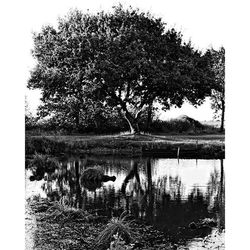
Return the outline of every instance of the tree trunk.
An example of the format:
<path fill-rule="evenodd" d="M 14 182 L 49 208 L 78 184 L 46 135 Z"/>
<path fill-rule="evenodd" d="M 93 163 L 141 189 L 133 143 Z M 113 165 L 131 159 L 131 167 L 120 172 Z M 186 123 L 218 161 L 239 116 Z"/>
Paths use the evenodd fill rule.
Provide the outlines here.
<path fill-rule="evenodd" d="M 130 133 L 133 134 L 140 134 L 140 130 L 138 122 L 138 117 L 139 119 L 138 115 L 135 119 L 128 111 L 126 111 L 124 116 L 126 120 L 128 123 L 130 129 Z"/>
<path fill-rule="evenodd" d="M 225 102 L 226 101 L 222 100 L 222 111 L 221 120 L 221 124 L 220 131 L 223 132 L 224 130 L 224 123 L 225 109 Z"/>

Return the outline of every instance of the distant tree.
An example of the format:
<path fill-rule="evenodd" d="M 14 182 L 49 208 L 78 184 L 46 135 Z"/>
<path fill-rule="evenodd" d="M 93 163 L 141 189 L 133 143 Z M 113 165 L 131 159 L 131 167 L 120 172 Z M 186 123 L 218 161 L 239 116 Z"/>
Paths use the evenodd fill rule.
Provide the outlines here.
<path fill-rule="evenodd" d="M 224 47 L 222 47 L 217 51 L 212 49 L 211 51 L 212 57 L 212 68 L 214 72 L 215 78 L 215 86 L 213 90 L 212 88 L 211 99 L 211 106 L 214 111 L 215 118 L 220 118 L 221 122 L 220 129 L 222 131 L 224 130 L 225 110 L 225 51 Z"/>
<path fill-rule="evenodd" d="M 41 32 L 34 35 L 34 47 L 33 54 L 37 61 L 37 65 L 32 72 L 28 85 L 29 88 L 38 88 L 42 90 L 43 110 L 48 112 L 65 112 L 65 116 L 73 116 L 77 128 L 80 123 L 82 110 L 92 110 L 89 105 L 96 100 L 106 107 L 118 108 L 128 123 L 131 133 L 140 133 L 139 123 L 142 113 L 156 101 L 162 104 L 165 109 L 169 109 L 171 105 L 181 106 L 186 99 L 195 105 L 201 104 L 206 96 L 211 94 L 211 73 L 209 69 L 209 52 L 204 55 L 192 48 L 190 43 L 186 44 L 182 42 L 182 36 L 173 29 L 167 30 L 161 19 L 152 17 L 149 13 L 140 12 L 131 8 L 125 10 L 119 5 L 110 13 L 84 14 L 77 10 L 70 12 L 68 16 L 60 19 L 57 29 L 50 26 L 43 27 Z"/>
<path fill-rule="evenodd" d="M 36 120 L 35 118 L 30 110 L 29 106 L 26 95 L 25 97 L 25 127 L 26 129 L 30 129 L 34 127 L 36 124 Z"/>

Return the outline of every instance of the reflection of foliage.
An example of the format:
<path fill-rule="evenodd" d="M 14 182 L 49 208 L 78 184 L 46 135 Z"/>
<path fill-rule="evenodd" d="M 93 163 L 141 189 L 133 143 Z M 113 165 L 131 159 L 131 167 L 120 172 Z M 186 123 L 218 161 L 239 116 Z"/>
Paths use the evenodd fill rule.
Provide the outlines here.
<path fill-rule="evenodd" d="M 81 185 L 88 189 L 90 191 L 94 191 L 102 186 L 102 182 L 111 181 L 115 181 L 117 177 L 113 176 L 104 175 L 104 173 L 103 169 L 99 166 L 94 166 L 96 167 L 90 167 L 84 170 L 80 178 L 80 181 Z"/>
<path fill-rule="evenodd" d="M 173 176 L 164 176 L 162 177 L 157 179 L 155 186 L 157 186 L 159 190 L 167 191 L 167 192 L 173 200 L 178 199 L 180 200 L 183 195 L 184 187 L 179 176 L 171 177 Z"/>
<path fill-rule="evenodd" d="M 179 176 L 177 176 L 174 178 L 170 176 L 169 177 L 169 190 L 171 197 L 174 197 L 172 198 L 180 200 L 181 196 L 182 184 Z"/>
<path fill-rule="evenodd" d="M 207 186 L 207 196 L 209 200 L 209 203 L 210 207 L 214 207 L 217 199 L 218 201 L 219 189 L 220 185 L 219 172 L 215 169 L 214 168 L 214 172 L 210 174 L 210 179 Z"/>
<path fill-rule="evenodd" d="M 98 166 L 96 167 L 92 167 L 88 168 L 85 170 L 84 171 L 81 176 L 81 182 L 86 180 L 87 181 L 102 181 L 102 178 L 104 174 L 103 169 Z"/>
<path fill-rule="evenodd" d="M 217 213 L 217 218 L 219 226 L 222 230 L 225 226 L 225 192 L 224 187 L 225 189 L 224 177 L 223 160 L 221 160 L 221 169 L 220 173 L 216 170 L 211 174 L 208 186 L 207 194 L 209 199 L 210 207 L 213 211 Z"/>
<path fill-rule="evenodd" d="M 57 159 L 49 157 L 46 155 L 38 154 L 36 153 L 33 157 L 33 158 L 29 163 L 28 168 L 31 168 L 33 174 L 30 178 L 31 181 L 36 180 L 40 180 L 45 177 L 44 176 L 45 173 L 52 173 L 56 170 L 55 169 L 59 167 L 59 163 L 57 160 Z"/>
<path fill-rule="evenodd" d="M 158 229 L 166 232 L 173 241 L 177 241 L 181 239 L 189 239 L 197 236 L 201 233 L 199 229 L 198 231 L 188 229 L 188 225 L 193 222 L 197 222 L 203 219 L 211 216 L 208 211 L 206 203 L 201 191 L 197 187 L 192 190 L 189 196 L 187 201 L 183 200 L 179 197 L 173 198 L 168 193 L 164 193 L 156 200 L 157 214 L 155 219 L 155 223 Z"/>
<path fill-rule="evenodd" d="M 155 173 L 152 162 L 138 159 L 134 160 L 138 163 L 138 170 L 134 165 L 131 169 L 131 159 L 127 160 L 123 158 L 120 162 L 119 159 L 102 158 L 97 160 L 97 162 L 93 156 L 82 160 L 71 159 L 67 162 L 62 162 L 56 172 L 52 173 L 48 173 L 45 183 L 45 191 L 52 200 L 58 200 L 63 197 L 68 200 L 66 205 L 77 208 L 82 208 L 96 213 L 101 216 L 105 216 L 109 218 L 113 216 L 119 216 L 124 210 L 128 211 L 136 218 L 144 220 L 154 225 L 159 229 L 169 234 L 172 238 L 176 239 L 182 237 L 191 238 L 198 235 L 194 232 L 190 233 L 187 228 L 186 235 L 178 235 L 179 228 L 185 228 L 192 222 L 196 222 L 208 218 L 215 218 L 217 212 L 213 209 L 209 209 L 208 204 L 218 193 L 219 178 L 220 176 L 217 170 L 212 173 L 210 179 L 208 186 L 212 186 L 208 190 L 205 197 L 200 188 L 196 187 L 189 193 L 188 200 L 184 195 L 184 186 L 180 176 L 171 176 L 171 174 L 162 178 L 152 179 L 151 172 Z M 112 175 L 114 173 L 121 177 L 125 169 L 129 182 L 132 178 L 134 179 L 130 186 L 131 190 L 130 194 L 123 195 L 112 185 L 105 185 L 99 190 L 90 193 L 80 182 L 80 177 L 86 168 L 95 166 L 97 163 L 101 165 L 105 172 Z M 135 177 L 135 173 L 140 177 L 138 182 Z M 138 187 L 140 182 L 142 187 Z M 139 190 L 143 188 L 143 193 Z"/>
<path fill-rule="evenodd" d="M 80 207 L 79 203 L 81 202 L 80 192 L 81 193 L 79 181 L 79 164 L 76 162 L 70 163 L 66 165 L 63 161 L 57 171 L 53 173 L 48 173 L 46 177 L 46 181 L 43 188 L 46 193 L 48 198 L 53 201 L 57 201 L 62 197 L 67 198 L 68 201 L 70 205 L 71 206 Z"/>
<path fill-rule="evenodd" d="M 100 181 L 83 181 L 85 182 L 81 182 L 82 186 L 90 191 L 94 191 L 99 188 L 101 188 L 102 184 L 102 182 Z"/>
<path fill-rule="evenodd" d="M 138 163 L 136 161 L 132 160 L 131 161 L 131 168 L 129 172 L 125 178 L 122 185 L 121 190 L 122 193 L 125 194 L 127 183 L 128 185 L 129 180 L 133 179 L 135 176 L 135 178 L 137 182 L 137 186 L 134 182 L 135 191 L 138 188 L 141 193 L 145 193 L 144 192 L 141 186 L 140 179 L 138 171 Z"/>

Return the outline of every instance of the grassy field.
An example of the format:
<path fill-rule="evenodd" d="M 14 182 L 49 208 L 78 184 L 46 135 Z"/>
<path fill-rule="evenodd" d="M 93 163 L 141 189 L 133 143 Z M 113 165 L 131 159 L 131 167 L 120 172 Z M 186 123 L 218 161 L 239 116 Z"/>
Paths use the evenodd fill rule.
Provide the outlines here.
<path fill-rule="evenodd" d="M 224 158 L 225 154 L 225 145 L 224 147 L 225 138 L 224 134 L 185 135 L 181 134 L 173 135 L 165 134 L 143 135 L 138 135 L 120 134 L 118 135 L 81 135 L 59 136 L 26 136 L 26 155 L 37 153 L 57 155 L 64 154 L 103 154 L 101 155 L 117 154 L 133 156 L 138 155 L 147 155 L 167 157 L 178 157 L 177 152 L 179 152 L 179 158 Z"/>

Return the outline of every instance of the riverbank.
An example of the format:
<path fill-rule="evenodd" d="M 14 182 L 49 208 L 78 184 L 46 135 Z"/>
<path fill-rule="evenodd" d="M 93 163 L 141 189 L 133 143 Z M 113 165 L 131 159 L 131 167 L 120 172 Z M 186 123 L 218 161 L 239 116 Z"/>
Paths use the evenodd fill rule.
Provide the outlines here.
<path fill-rule="evenodd" d="M 105 216 L 98 215 L 93 211 L 88 212 L 84 210 L 72 208 L 57 202 L 50 202 L 44 198 L 39 200 L 29 200 L 28 203 L 33 216 L 36 218 L 33 221 L 34 225 L 26 224 L 26 231 L 28 231 L 30 227 L 35 228 L 32 236 L 33 244 L 33 249 L 39 250 L 50 249 L 58 250 L 59 249 L 84 249 L 88 250 L 93 249 L 118 249 L 116 248 L 111 248 L 111 244 L 117 246 L 122 246 L 124 250 L 136 249 L 173 249 L 170 244 L 166 240 L 162 232 L 159 231 L 150 226 L 131 220 L 126 221 L 122 219 L 116 218 L 109 219 Z M 114 236 L 117 232 L 121 236 L 125 232 L 132 236 L 129 239 L 123 240 L 120 237 L 117 241 Z M 107 232 L 110 224 L 115 223 L 111 221 L 117 221 L 118 226 L 116 230 Z M 106 233 L 106 238 L 99 237 L 105 233 Z"/>
<path fill-rule="evenodd" d="M 225 159 L 225 134 L 184 135 L 180 134 L 176 135 L 159 134 L 155 135 L 82 135 L 60 136 L 26 136 L 26 155 L 34 154 L 35 152 L 43 154 L 59 155 L 68 154 L 83 154 L 106 155 L 111 155 L 146 156 L 152 156 L 174 158 L 189 158 L 212 159 Z"/>
<path fill-rule="evenodd" d="M 129 250 L 145 250 L 177 249 L 181 250 L 188 249 L 224 249 L 224 231 L 220 232 L 215 228 L 212 233 L 203 238 L 197 238 L 187 241 L 185 245 L 171 242 L 164 234 L 153 227 L 131 219 L 127 219 L 115 218 L 109 219 L 105 216 L 100 216 L 94 211 L 88 211 L 80 209 L 76 209 L 68 206 L 60 202 L 50 202 L 45 199 L 35 199 L 27 201 L 27 205 L 33 218 L 31 222 L 26 224 L 26 231 L 32 231 L 31 239 L 26 243 L 26 247 L 32 247 L 26 249 L 34 249 L 39 250 L 52 249 L 56 250 L 63 249 L 82 249 L 91 250 L 95 249 L 106 250 L 118 249 Z M 123 234 L 124 239 L 120 238 Z M 126 235 L 129 236 L 126 240 Z M 188 230 L 195 230 L 191 228 Z"/>

